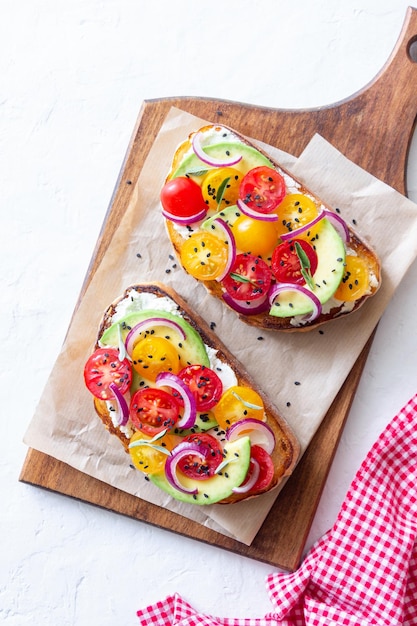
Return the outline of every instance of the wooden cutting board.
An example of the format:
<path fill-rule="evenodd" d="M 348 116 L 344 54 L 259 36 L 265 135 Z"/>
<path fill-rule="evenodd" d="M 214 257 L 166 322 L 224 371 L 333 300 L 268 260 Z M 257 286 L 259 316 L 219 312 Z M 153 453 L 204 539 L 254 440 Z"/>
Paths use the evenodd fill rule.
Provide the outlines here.
<path fill-rule="evenodd" d="M 357 94 L 337 104 L 310 110 L 287 110 L 273 109 L 214 99 L 180 97 L 145 101 L 140 112 L 90 266 L 80 295 L 81 299 L 104 254 L 114 231 L 129 204 L 134 187 L 153 142 L 171 106 L 177 107 L 209 121 L 223 123 L 246 135 L 262 141 L 298 156 L 316 132 L 320 134 L 354 162 L 402 193 L 406 193 L 406 161 L 417 113 L 417 63 L 413 61 L 413 45 L 417 40 L 417 10 L 409 8 L 397 45 L 386 65 L 371 83 Z M 29 449 L 20 477 L 21 481 L 46 488 L 105 508 L 153 525 L 289 570 L 294 570 L 298 565 L 323 487 L 371 345 L 371 338 L 352 370 L 290 480 L 284 488 L 251 546 L 247 546 L 166 510 L 125 493 L 84 474 L 45 454 Z"/>

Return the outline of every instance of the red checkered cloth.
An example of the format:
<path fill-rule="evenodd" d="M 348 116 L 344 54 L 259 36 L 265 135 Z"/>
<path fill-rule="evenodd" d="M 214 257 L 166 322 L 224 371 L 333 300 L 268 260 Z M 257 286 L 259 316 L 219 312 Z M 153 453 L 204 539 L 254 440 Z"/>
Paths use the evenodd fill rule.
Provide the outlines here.
<path fill-rule="evenodd" d="M 275 610 L 261 618 L 220 618 L 198 613 L 177 594 L 136 613 L 142 626 L 308 626 L 417 626 L 417 394 L 402 409 L 380 436 L 367 455 L 350 487 L 333 528 L 314 545 L 297 571 L 293 573 L 274 573 L 267 577 L 267 589 Z"/>

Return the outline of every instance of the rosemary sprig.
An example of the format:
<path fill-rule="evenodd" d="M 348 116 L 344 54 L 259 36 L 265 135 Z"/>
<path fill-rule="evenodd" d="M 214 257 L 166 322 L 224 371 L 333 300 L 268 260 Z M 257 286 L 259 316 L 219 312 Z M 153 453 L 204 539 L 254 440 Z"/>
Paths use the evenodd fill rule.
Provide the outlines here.
<path fill-rule="evenodd" d="M 311 266 L 310 261 L 307 255 L 303 249 L 299 242 L 295 241 L 295 249 L 296 253 L 301 265 L 301 273 L 305 281 L 312 290 L 313 290 L 315 286 L 312 278 L 311 271 Z"/>
<path fill-rule="evenodd" d="M 256 281 L 235 272 L 231 272 L 230 275 L 236 282 L 247 283 L 249 283 L 255 286 L 257 286 L 257 285 Z"/>
<path fill-rule="evenodd" d="M 219 187 L 217 191 L 216 197 L 216 201 L 219 209 L 227 186 L 230 180 L 230 177 L 226 177 L 222 182 Z"/>

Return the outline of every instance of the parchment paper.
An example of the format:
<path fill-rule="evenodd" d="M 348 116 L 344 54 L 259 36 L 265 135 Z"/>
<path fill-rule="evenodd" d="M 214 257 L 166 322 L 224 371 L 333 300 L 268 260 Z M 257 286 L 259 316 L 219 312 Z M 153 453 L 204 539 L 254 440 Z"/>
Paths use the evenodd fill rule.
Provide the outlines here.
<path fill-rule="evenodd" d="M 417 254 L 417 205 L 348 160 L 320 136 L 315 136 L 299 159 L 262 144 L 257 143 L 327 203 L 340 209 L 347 222 L 356 221 L 355 230 L 374 247 L 382 262 L 383 281 L 379 292 L 354 314 L 307 333 L 284 334 L 252 328 L 240 321 L 218 301 L 207 294 L 203 286 L 174 265 L 171 248 L 160 212 L 159 195 L 176 147 L 191 132 L 208 122 L 173 108 L 168 115 L 145 163 L 128 208 L 97 271 L 72 321 L 63 346 L 24 438 L 26 444 L 120 489 L 191 519 L 248 545 L 253 541 L 280 489 L 256 499 L 229 506 L 215 505 L 200 507 L 178 503 L 147 482 L 140 473 L 130 467 L 129 459 L 116 438 L 108 435 L 94 412 L 91 397 L 84 387 L 83 368 L 95 342 L 95 335 L 103 312 L 129 285 L 145 281 L 159 280 L 176 289 L 208 323 L 215 322 L 218 335 L 241 362 L 295 431 L 304 452 L 404 275 Z M 395 237 L 391 226 L 395 214 Z"/>

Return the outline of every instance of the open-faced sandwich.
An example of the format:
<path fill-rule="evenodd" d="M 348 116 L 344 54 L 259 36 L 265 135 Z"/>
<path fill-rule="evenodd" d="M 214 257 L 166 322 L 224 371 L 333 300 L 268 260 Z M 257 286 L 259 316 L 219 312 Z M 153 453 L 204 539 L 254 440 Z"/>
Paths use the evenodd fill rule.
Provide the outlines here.
<path fill-rule="evenodd" d="M 134 285 L 107 309 L 100 326 L 95 348 L 85 365 L 84 376 L 87 388 L 93 394 L 95 410 L 107 429 L 118 438 L 130 456 L 131 463 L 157 486 L 178 500 L 193 504 L 233 503 L 269 491 L 292 472 L 299 454 L 299 445 L 291 430 L 271 403 L 255 385 L 248 374 L 200 317 L 191 313 L 186 302 L 175 292 L 161 283 Z"/>
<path fill-rule="evenodd" d="M 208 125 L 191 134 L 177 149 L 165 184 L 161 191 L 162 210 L 169 236 L 183 268 L 237 313 L 244 322 L 261 328 L 286 331 L 307 330 L 325 322 L 352 313 L 377 291 L 381 281 L 379 260 L 373 250 L 343 220 L 339 210 L 330 208 L 286 171 L 235 131 L 219 125 Z"/>

